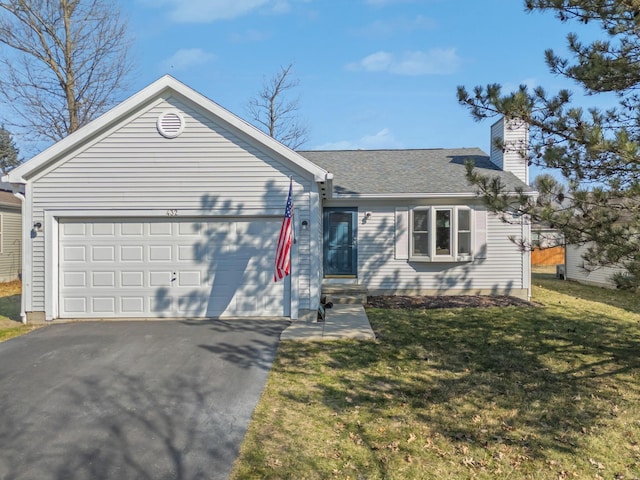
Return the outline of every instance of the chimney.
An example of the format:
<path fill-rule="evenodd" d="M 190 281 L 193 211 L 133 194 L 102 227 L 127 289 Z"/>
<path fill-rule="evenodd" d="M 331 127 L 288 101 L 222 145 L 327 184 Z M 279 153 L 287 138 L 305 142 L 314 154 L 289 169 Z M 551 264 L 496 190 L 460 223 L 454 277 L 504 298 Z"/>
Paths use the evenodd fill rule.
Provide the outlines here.
<path fill-rule="evenodd" d="M 490 159 L 496 166 L 502 170 L 510 172 L 527 184 L 529 184 L 528 161 L 528 156 L 529 134 L 528 125 L 523 121 L 519 119 L 507 119 L 503 117 L 491 126 L 491 148 Z"/>

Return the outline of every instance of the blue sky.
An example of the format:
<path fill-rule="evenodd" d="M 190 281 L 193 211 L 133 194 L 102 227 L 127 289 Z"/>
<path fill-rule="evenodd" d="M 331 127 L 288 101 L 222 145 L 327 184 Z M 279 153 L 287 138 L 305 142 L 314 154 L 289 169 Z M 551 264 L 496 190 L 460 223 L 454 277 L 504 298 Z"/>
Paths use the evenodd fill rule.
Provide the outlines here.
<path fill-rule="evenodd" d="M 577 26 L 562 24 L 550 14 L 525 13 L 522 0 L 120 0 L 122 12 L 127 16 L 134 41 L 132 52 L 137 66 L 128 90 L 132 94 L 167 72 L 242 118 L 247 116 L 246 103 L 280 67 L 294 62 L 294 74 L 299 80 L 300 115 L 309 126 L 310 137 L 305 149 L 431 148 L 479 147 L 488 152 L 490 121 L 476 123 L 456 99 L 456 85 L 471 87 L 497 82 L 510 91 L 522 83 L 532 86 L 542 85 L 550 91 L 569 86 L 563 79 L 549 75 L 542 54 L 548 46 L 564 52 L 566 34 Z"/>

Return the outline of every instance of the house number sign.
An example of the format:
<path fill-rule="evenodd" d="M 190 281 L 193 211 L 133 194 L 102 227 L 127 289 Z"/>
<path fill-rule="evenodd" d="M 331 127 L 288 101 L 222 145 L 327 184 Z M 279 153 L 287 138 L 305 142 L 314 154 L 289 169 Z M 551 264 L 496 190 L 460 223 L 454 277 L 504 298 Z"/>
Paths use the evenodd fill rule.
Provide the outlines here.
<path fill-rule="evenodd" d="M 177 209 L 170 209 L 166 211 L 168 217 L 174 217 L 178 215 Z"/>

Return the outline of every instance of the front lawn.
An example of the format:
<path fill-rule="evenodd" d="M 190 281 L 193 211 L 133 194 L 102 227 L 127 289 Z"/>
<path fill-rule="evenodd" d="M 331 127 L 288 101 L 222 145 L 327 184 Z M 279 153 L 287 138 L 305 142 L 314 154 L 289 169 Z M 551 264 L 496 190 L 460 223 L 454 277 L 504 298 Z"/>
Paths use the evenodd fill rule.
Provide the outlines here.
<path fill-rule="evenodd" d="M 261 400 L 256 411 L 231 478 L 362 479 L 391 479 L 454 478 L 567 479 L 571 478 L 638 479 L 640 467 L 640 297 L 635 294 L 600 289 L 557 280 L 551 275 L 534 277 L 534 300 L 545 306 L 435 310 L 368 309 L 368 314 L 379 342 L 343 341 L 320 343 L 283 342 Z"/>

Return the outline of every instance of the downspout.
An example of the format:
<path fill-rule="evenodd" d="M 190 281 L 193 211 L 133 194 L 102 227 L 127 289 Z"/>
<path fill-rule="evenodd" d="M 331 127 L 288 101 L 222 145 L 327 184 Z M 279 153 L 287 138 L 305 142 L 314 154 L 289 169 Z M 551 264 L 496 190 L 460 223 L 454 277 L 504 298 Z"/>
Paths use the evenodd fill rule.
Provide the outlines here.
<path fill-rule="evenodd" d="M 21 280 L 24 280 L 24 260 L 28 244 L 25 234 L 24 236 L 25 226 L 25 198 L 24 194 L 20 192 L 20 188 L 21 184 L 12 183 L 13 195 L 21 201 L 21 216 L 22 224 L 21 228 L 22 232 L 21 253 Z M 23 289 L 21 296 L 20 317 L 23 324 L 27 324 L 26 309 L 26 296 Z"/>

